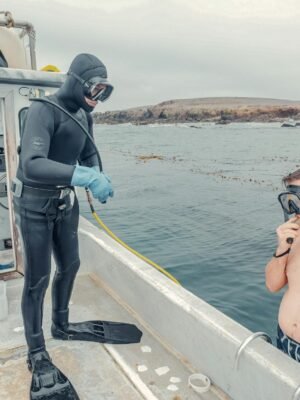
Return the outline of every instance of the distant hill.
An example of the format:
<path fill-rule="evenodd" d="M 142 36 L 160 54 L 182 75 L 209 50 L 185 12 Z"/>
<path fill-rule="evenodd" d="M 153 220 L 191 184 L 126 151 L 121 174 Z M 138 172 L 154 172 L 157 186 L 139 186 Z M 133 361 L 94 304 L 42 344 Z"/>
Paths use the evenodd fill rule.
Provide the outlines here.
<path fill-rule="evenodd" d="M 282 121 L 291 118 L 296 119 L 300 119 L 300 101 L 260 98 L 234 97 L 213 97 L 211 98 L 181 99 L 165 101 L 156 105 L 137 107 L 124 110 L 110 111 L 102 113 L 97 112 L 93 114 L 95 123 L 102 123 L 115 124 L 126 123 L 141 124 L 158 123 L 211 122 L 221 123 L 238 122 L 269 122 Z"/>

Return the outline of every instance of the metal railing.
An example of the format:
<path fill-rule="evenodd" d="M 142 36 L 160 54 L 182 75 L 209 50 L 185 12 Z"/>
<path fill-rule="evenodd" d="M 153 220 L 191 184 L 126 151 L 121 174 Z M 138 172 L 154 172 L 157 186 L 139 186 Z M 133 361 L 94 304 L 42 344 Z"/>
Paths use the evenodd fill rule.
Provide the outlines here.
<path fill-rule="evenodd" d="M 235 359 L 235 369 L 239 368 L 238 367 L 240 358 L 245 349 L 251 342 L 257 338 L 261 338 L 272 344 L 272 341 L 269 335 L 264 332 L 257 332 L 252 334 L 244 340 L 238 349 Z"/>

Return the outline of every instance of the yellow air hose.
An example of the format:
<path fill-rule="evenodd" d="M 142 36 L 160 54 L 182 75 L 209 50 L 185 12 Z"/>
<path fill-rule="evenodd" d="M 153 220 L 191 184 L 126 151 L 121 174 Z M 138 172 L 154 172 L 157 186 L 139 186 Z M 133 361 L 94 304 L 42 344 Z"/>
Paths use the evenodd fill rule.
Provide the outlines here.
<path fill-rule="evenodd" d="M 129 246 L 114 234 L 104 223 L 96 212 L 93 206 L 91 197 L 88 189 L 86 189 L 86 193 L 88 202 L 90 206 L 91 211 L 94 218 L 97 222 L 107 233 L 110 236 L 116 241 L 128 250 L 137 256 L 141 259 L 149 264 L 166 276 L 174 282 L 180 286 L 180 282 L 171 274 L 162 267 L 157 264 L 151 260 L 141 254 Z"/>

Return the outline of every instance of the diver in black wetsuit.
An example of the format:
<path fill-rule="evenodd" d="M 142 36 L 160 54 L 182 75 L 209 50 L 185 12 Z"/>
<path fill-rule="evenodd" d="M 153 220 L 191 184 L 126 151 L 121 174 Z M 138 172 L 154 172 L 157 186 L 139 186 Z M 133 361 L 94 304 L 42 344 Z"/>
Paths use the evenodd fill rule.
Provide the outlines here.
<path fill-rule="evenodd" d="M 22 137 L 19 164 L 16 178 L 12 186 L 16 221 L 22 242 L 24 261 L 24 288 L 22 298 L 22 310 L 26 339 L 28 346 L 28 365 L 33 374 L 31 390 L 31 399 L 39 399 L 42 395 L 44 399 L 78 399 L 77 394 L 69 381 L 53 364 L 46 350 L 42 326 L 44 296 L 50 280 L 51 254 L 53 250 L 57 269 L 52 284 L 52 336 L 57 339 L 70 340 L 84 340 L 113 343 L 132 343 L 140 341 L 141 333 L 134 325 L 99 321 L 89 321 L 78 323 L 69 323 L 68 308 L 75 278 L 80 265 L 78 246 L 78 231 L 79 210 L 78 201 L 74 191 L 74 186 L 88 187 L 95 198 L 104 203 L 114 194 L 110 179 L 103 173 L 93 143 L 89 141 L 75 121 L 50 104 L 35 102 L 29 108 Z M 91 113 L 99 100 L 104 101 L 109 97 L 113 89 L 112 85 L 108 82 L 106 68 L 97 57 L 87 54 L 80 54 L 72 61 L 66 81 L 56 93 L 48 98 L 66 110 L 93 134 Z"/>

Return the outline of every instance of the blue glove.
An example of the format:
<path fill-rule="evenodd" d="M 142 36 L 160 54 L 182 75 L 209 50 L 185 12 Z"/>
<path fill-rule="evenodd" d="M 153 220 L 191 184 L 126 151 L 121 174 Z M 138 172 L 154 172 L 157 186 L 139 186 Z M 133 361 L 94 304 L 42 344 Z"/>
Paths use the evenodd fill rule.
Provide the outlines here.
<path fill-rule="evenodd" d="M 77 165 L 74 170 L 71 182 L 71 186 L 87 187 L 96 179 L 97 179 L 98 174 L 97 173 L 94 169 L 87 167 L 83 166 L 79 166 Z"/>
<path fill-rule="evenodd" d="M 103 173 L 108 182 L 111 183 L 111 178 L 107 175 L 104 173 Z"/>
<path fill-rule="evenodd" d="M 106 178 L 110 184 L 111 182 L 111 178 L 103 172 L 100 171 L 100 167 L 98 166 L 92 166 L 91 168 L 98 172 L 99 174 L 102 173 L 103 173 Z"/>
<path fill-rule="evenodd" d="M 113 197 L 113 189 L 111 184 L 107 179 L 103 173 L 96 173 L 97 177 L 98 178 L 91 183 L 90 182 L 89 189 L 90 189 L 92 193 L 94 198 L 96 198 L 102 203 L 106 203 L 108 196 Z"/>
<path fill-rule="evenodd" d="M 91 168 L 100 174 L 101 173 L 100 168 L 97 164 L 96 166 L 92 166 Z"/>
<path fill-rule="evenodd" d="M 111 184 L 111 180 L 109 176 L 102 172 L 100 170 L 99 166 L 95 166 L 91 167 L 91 168 L 96 171 L 100 174 L 103 174 L 107 181 Z M 114 193 L 114 191 L 112 187 L 111 188 L 111 189 L 108 196 L 113 197 Z"/>
<path fill-rule="evenodd" d="M 71 184 L 73 186 L 88 187 L 91 191 L 94 198 L 98 199 L 101 203 L 105 203 L 108 197 L 113 197 L 113 190 L 112 186 L 103 173 L 98 173 L 95 169 L 87 167 L 81 166 L 76 166 L 72 177 Z"/>

